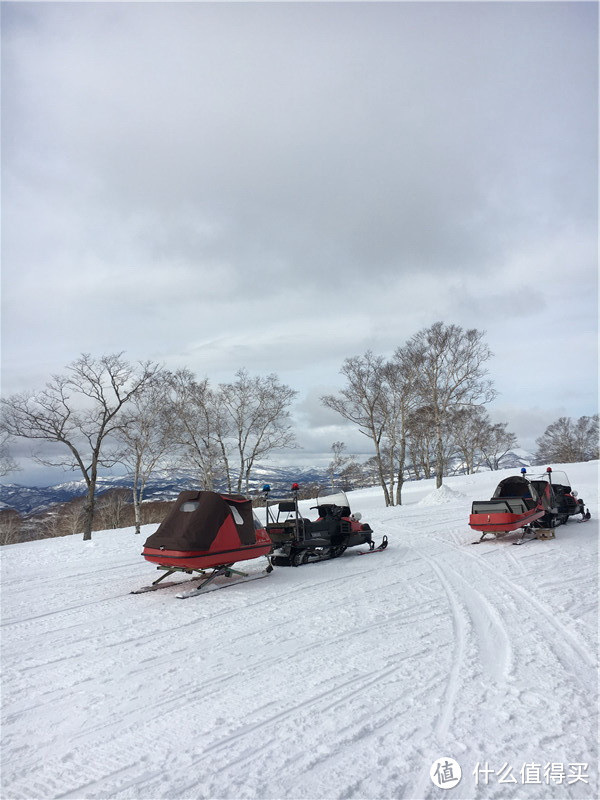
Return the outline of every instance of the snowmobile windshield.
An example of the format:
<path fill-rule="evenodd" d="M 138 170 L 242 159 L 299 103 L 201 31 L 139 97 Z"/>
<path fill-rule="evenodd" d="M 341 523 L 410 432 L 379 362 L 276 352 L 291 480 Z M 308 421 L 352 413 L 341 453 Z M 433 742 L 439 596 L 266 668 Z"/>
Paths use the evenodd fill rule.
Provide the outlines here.
<path fill-rule="evenodd" d="M 535 480 L 539 481 L 544 480 L 556 486 L 571 487 L 569 479 L 567 475 L 564 471 L 553 471 L 550 473 L 545 473 L 539 476 L 535 476 Z"/>
<path fill-rule="evenodd" d="M 320 493 L 317 498 L 317 506 L 320 516 L 335 510 L 341 509 L 341 516 L 348 516 L 350 513 L 350 506 L 346 494 L 342 490 L 331 494 Z"/>
<path fill-rule="evenodd" d="M 349 507 L 349 503 L 345 492 L 340 490 L 330 494 L 328 493 L 318 493 L 317 500 L 318 505 L 326 504 L 331 505 L 335 505 L 343 507 Z"/>

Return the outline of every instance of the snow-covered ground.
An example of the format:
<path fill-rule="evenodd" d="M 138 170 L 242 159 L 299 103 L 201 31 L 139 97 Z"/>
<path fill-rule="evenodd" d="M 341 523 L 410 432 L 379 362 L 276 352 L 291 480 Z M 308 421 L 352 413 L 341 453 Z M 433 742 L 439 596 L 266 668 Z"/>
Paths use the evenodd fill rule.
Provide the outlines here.
<path fill-rule="evenodd" d="M 76 536 L 2 548 L 3 798 L 272 798 L 597 798 L 598 462 L 564 467 L 594 516 L 587 524 L 572 521 L 557 530 L 556 539 L 511 546 L 515 536 L 471 546 L 477 535 L 466 525 L 472 499 L 487 499 L 506 471 L 446 479 L 444 492 L 435 492 L 432 480 L 408 484 L 403 507 L 385 509 L 378 489 L 351 492 L 351 504 L 390 545 L 385 552 L 361 557 L 350 551 L 337 560 L 293 568 L 277 568 L 268 578 L 185 600 L 176 599 L 176 588 L 135 596 L 128 592 L 157 578 L 157 572 L 139 556 L 144 538 L 130 529 L 95 533 L 91 544 Z M 436 787 L 429 776 L 435 762 L 438 781 L 451 790 Z M 456 786 L 457 769 L 446 758 L 458 761 L 463 777 Z M 263 561 L 246 562 L 250 571 L 259 569 Z"/>

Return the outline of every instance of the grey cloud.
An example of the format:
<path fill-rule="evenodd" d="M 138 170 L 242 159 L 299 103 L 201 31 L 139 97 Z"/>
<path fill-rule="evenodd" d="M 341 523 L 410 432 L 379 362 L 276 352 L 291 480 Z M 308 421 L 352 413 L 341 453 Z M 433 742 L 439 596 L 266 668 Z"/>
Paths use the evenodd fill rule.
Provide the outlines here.
<path fill-rule="evenodd" d="M 588 359 L 596 350 L 597 188 L 597 7 L 593 3 L 432 3 L 3 3 L 3 383 L 11 391 L 61 368 L 81 351 L 126 350 L 130 359 L 153 357 L 227 381 L 239 366 L 262 372 L 275 371 L 304 394 L 316 383 L 335 383 L 342 360 L 370 348 L 387 355 L 418 329 L 439 319 L 487 329 L 496 355 L 492 367 L 505 397 L 514 390 L 513 327 L 541 325 L 547 342 L 569 357 L 571 336 Z M 536 364 L 522 367 L 518 382 L 529 394 L 539 388 L 556 408 L 557 385 L 550 371 Z M 596 386 L 591 376 L 574 389 L 590 403 Z"/>
<path fill-rule="evenodd" d="M 514 403 L 501 403 L 494 406 L 489 412 L 493 422 L 508 422 L 508 430 L 517 436 L 519 447 L 529 453 L 533 455 L 537 449 L 535 440 L 541 436 L 549 425 L 561 416 L 571 416 L 564 406 L 547 407 L 532 398 L 531 403 L 528 407 Z"/>
<path fill-rule="evenodd" d="M 569 41 L 533 9 L 498 26 L 499 12 L 476 3 L 468 12 L 442 7 L 420 9 L 400 4 L 374 8 L 369 5 L 248 9 L 189 4 L 171 11 L 160 4 L 138 4 L 124 10 L 99 8 L 60 15 L 60 29 L 70 33 L 65 44 L 54 38 L 31 63 L 38 68 L 28 79 L 45 85 L 39 115 L 48 116 L 54 136 L 35 137 L 45 150 L 59 144 L 82 170 L 97 170 L 104 183 L 97 200 L 180 212 L 182 203 L 191 203 L 199 219 L 223 228 L 224 236 L 211 244 L 227 259 L 262 261 L 267 275 L 282 263 L 308 271 L 344 268 L 350 277 L 356 270 L 442 269 L 451 257 L 468 271 L 490 260 L 488 225 L 508 233 L 523 210 L 521 198 L 534 192 L 538 204 L 558 180 L 569 179 L 577 191 L 580 168 L 573 173 L 572 131 L 586 129 L 585 113 L 573 103 L 568 82 L 556 83 L 555 50 Z M 41 12 L 51 29 L 59 24 L 50 8 Z M 555 167 L 569 155 L 570 171 Z M 202 257 L 206 249 L 196 241 L 196 255 Z M 510 60 L 502 44 L 510 45 Z"/>

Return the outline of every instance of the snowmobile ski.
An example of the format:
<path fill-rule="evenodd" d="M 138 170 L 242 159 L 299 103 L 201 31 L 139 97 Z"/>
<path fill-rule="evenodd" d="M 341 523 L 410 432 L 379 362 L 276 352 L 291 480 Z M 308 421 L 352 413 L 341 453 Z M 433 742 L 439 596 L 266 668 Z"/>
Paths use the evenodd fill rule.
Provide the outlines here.
<path fill-rule="evenodd" d="M 517 540 L 511 543 L 514 545 L 520 545 L 527 542 L 535 540 L 537 538 L 535 535 L 531 535 L 532 531 L 529 529 L 524 529 L 524 534 Z M 479 539 L 470 543 L 473 545 L 477 545 L 484 542 L 487 543 L 494 541 L 497 541 L 504 537 L 506 534 L 502 532 L 498 532 L 494 534 L 494 539 L 484 539 L 483 536 Z"/>
<path fill-rule="evenodd" d="M 522 537 L 516 541 L 512 543 L 513 545 L 518 546 L 529 542 L 538 540 L 538 536 L 528 536 L 526 537 Z"/>
<path fill-rule="evenodd" d="M 371 554 L 382 551 L 386 549 L 388 545 L 388 540 L 386 535 L 384 535 L 382 541 L 379 546 L 376 547 L 374 546 L 368 550 L 364 551 L 355 551 L 354 554 L 359 555 Z"/>

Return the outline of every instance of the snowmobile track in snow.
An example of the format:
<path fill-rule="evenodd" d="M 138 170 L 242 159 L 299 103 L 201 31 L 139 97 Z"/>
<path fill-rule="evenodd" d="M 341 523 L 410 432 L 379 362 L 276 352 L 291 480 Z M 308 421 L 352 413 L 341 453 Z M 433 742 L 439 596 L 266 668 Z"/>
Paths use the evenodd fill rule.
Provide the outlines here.
<path fill-rule="evenodd" d="M 496 580 L 500 585 L 500 590 L 496 596 L 500 598 L 507 593 L 512 593 L 517 605 L 524 607 L 531 606 L 544 619 L 552 636 L 548 638 L 555 643 L 557 633 L 559 641 L 563 641 L 567 643 L 564 647 L 570 657 L 565 661 L 557 652 L 557 657 L 562 659 L 566 670 L 572 671 L 576 678 L 581 679 L 578 669 L 582 662 L 592 668 L 596 666 L 596 656 L 579 639 L 571 630 L 556 617 L 555 613 L 522 586 L 505 574 L 501 574 L 484 561 L 477 559 L 476 555 L 467 553 L 467 557 L 476 561 L 481 568 L 488 573 L 489 586 Z M 507 557 L 512 561 L 515 557 L 510 555 Z M 584 680 L 582 685 L 589 685 Z M 461 556 L 466 555 L 462 551 Z"/>

